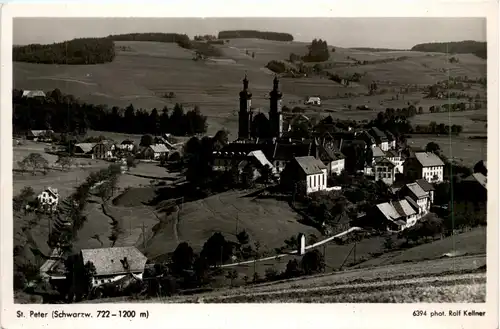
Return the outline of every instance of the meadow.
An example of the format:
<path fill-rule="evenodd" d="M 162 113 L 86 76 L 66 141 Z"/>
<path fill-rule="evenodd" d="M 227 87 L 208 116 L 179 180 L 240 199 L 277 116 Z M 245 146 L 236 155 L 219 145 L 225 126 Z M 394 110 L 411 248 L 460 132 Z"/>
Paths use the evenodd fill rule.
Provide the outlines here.
<path fill-rule="evenodd" d="M 236 137 L 238 94 L 241 89 L 243 76 L 247 72 L 250 82 L 250 88 L 253 94 L 253 108 L 266 112 L 269 105 L 268 94 L 272 87 L 272 73 L 264 66 L 271 60 L 287 60 L 290 53 L 306 54 L 308 44 L 299 42 L 284 42 L 250 39 L 235 39 L 223 45 L 217 45 L 224 55 L 218 60 L 194 61 L 192 52 L 172 44 L 148 42 L 116 42 L 117 56 L 112 63 L 93 65 L 46 65 L 14 62 L 14 88 L 51 90 L 55 88 L 91 103 L 125 107 L 132 103 L 136 108 L 161 109 L 166 106 L 171 109 L 176 102 L 183 103 L 187 108 L 198 105 L 203 113 L 208 116 L 209 130 L 210 135 L 225 127 Z M 320 76 L 311 76 L 304 78 L 281 78 L 281 88 L 284 94 L 283 104 L 292 107 L 303 102 L 305 96 L 318 95 L 324 98 L 322 109 L 312 109 L 324 115 L 329 110 L 339 117 L 351 117 L 348 106 L 368 105 L 377 111 L 390 107 L 404 106 L 409 99 L 425 101 L 422 94 L 408 95 L 406 100 L 392 100 L 393 91 L 383 95 L 365 96 L 372 81 L 377 81 L 380 87 L 391 90 L 407 84 L 428 85 L 451 76 L 466 75 L 472 78 L 486 76 L 486 62 L 472 55 L 457 55 L 459 63 L 448 63 L 445 54 L 431 54 L 408 51 L 370 52 L 336 47 L 329 60 L 334 66 L 333 71 L 340 74 L 365 74 L 360 83 L 345 87 Z M 372 65 L 353 65 L 351 58 L 366 61 L 406 56 L 410 59 Z M 340 99 L 335 97 L 351 92 L 358 96 Z M 175 92 L 175 98 L 167 99 L 162 96 L 170 92 Z M 372 113 L 364 113 L 367 119 L 373 118 Z M 434 100 L 428 106 L 440 103 Z M 120 47 L 127 47 L 127 52 Z"/>

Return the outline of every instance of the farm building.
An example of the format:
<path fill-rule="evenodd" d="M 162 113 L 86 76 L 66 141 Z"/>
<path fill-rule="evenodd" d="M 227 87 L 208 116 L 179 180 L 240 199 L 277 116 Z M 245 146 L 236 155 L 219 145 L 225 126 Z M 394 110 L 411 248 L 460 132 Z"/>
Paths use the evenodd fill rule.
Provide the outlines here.
<path fill-rule="evenodd" d="M 375 138 L 375 142 L 377 146 L 379 146 L 382 150 L 383 151 L 387 151 L 389 148 L 389 141 L 385 133 L 376 127 L 372 127 L 370 130 L 370 135 L 371 135 Z"/>
<path fill-rule="evenodd" d="M 296 157 L 290 162 L 286 166 L 281 175 L 281 182 L 284 187 L 292 190 L 296 188 L 305 189 L 297 192 L 307 194 L 319 191 L 327 190 L 327 167 L 319 160 L 312 156 L 303 156 L 301 157 Z"/>
<path fill-rule="evenodd" d="M 52 140 L 52 136 L 55 132 L 52 130 L 29 130 L 26 134 L 26 139 L 35 141 L 46 142 L 51 142 Z"/>
<path fill-rule="evenodd" d="M 40 97 L 41 98 L 45 98 L 46 96 L 46 95 L 43 91 L 39 90 L 23 90 L 23 92 L 22 97 L 29 98 L 36 98 Z"/>
<path fill-rule="evenodd" d="M 416 210 L 420 216 L 426 215 L 430 209 L 431 202 L 429 193 L 423 190 L 418 183 L 413 183 L 407 184 L 401 189 L 401 193 L 410 198 L 416 203 L 418 207 Z"/>
<path fill-rule="evenodd" d="M 119 145 L 115 146 L 119 149 L 125 151 L 133 151 L 135 145 L 133 141 L 127 139 L 127 140 L 122 141 Z"/>
<path fill-rule="evenodd" d="M 401 231 L 416 224 L 417 220 L 417 213 L 406 199 L 387 202 L 376 205 L 367 215 L 366 219 L 370 221 L 367 226 L 391 231 Z"/>
<path fill-rule="evenodd" d="M 147 257 L 140 252 L 137 248 L 132 246 L 133 247 L 120 247 L 89 249 L 82 249 L 80 253 L 80 258 L 83 263 L 91 262 L 95 268 L 95 274 L 92 280 L 93 287 L 110 282 L 115 282 L 130 274 L 137 278 L 141 279 L 144 271 L 147 260 Z"/>
<path fill-rule="evenodd" d="M 162 144 L 153 144 L 143 150 L 143 155 L 145 159 L 149 159 L 158 160 L 163 156 L 167 156 L 169 150 L 166 145 Z"/>
<path fill-rule="evenodd" d="M 79 143 L 74 145 L 74 153 L 80 155 L 91 154 L 93 149 L 96 144 L 94 143 Z"/>
<path fill-rule="evenodd" d="M 98 159 L 110 159 L 114 157 L 113 152 L 115 149 L 115 145 L 110 141 L 104 140 L 94 145 L 92 150 L 93 154 L 93 158 Z"/>
<path fill-rule="evenodd" d="M 403 165 L 404 169 L 404 175 L 407 179 L 412 181 L 423 178 L 424 179 L 431 183 L 436 183 L 443 182 L 444 163 L 436 154 L 428 152 L 416 152 L 414 157 L 411 157 L 406 160 Z"/>
<path fill-rule="evenodd" d="M 431 204 L 434 203 L 434 190 L 435 192 L 434 186 L 424 179 L 419 179 L 415 181 L 425 192 L 429 193 L 430 201 Z"/>

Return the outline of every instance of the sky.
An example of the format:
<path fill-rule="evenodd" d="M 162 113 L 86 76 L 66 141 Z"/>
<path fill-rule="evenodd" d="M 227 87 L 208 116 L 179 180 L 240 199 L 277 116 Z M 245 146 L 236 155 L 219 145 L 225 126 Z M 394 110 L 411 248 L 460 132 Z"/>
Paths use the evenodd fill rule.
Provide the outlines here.
<path fill-rule="evenodd" d="M 408 49 L 419 43 L 469 40 L 486 41 L 486 18 L 382 18 L 375 18 L 14 18 L 13 44 L 20 45 L 35 43 L 45 44 L 84 37 L 101 37 L 113 34 L 148 32 L 180 33 L 192 36 L 200 34 L 216 34 L 222 30 L 252 29 L 262 31 L 284 32 L 292 34 L 296 41 L 310 42 L 313 38 L 321 38 L 327 41 L 329 45 L 340 47 L 374 47 L 398 49 Z"/>

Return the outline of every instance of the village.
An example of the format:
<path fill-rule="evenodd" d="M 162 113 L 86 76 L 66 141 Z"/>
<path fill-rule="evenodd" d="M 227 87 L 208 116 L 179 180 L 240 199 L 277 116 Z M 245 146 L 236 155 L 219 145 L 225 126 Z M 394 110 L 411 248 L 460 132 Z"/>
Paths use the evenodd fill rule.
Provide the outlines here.
<path fill-rule="evenodd" d="M 160 293 L 165 289 L 169 296 L 183 286 L 185 290 L 207 289 L 208 276 L 224 276 L 223 270 L 230 269 L 225 276 L 231 283 L 241 275 L 232 269 L 248 264 L 245 285 L 325 271 L 324 261 L 325 253 L 318 250 L 333 243 L 342 244 L 356 243 L 371 237 L 383 236 L 388 253 L 398 240 L 406 240 L 406 248 L 432 242 L 486 224 L 486 218 L 464 218 L 449 225 L 449 208 L 459 209 L 456 205 L 447 201 L 448 191 L 443 192 L 443 183 L 456 179 L 453 164 L 443 157 L 435 143 L 429 143 L 425 149 L 416 149 L 408 146 L 404 134 L 397 135 L 376 125 L 368 127 L 336 119 L 329 115 L 312 125 L 307 115 L 284 113 L 282 104 L 283 96 L 278 75 L 270 79 L 269 108 L 267 117 L 254 112 L 249 78 L 245 75 L 239 95 L 238 136 L 231 142 L 223 129 L 213 136 L 201 136 L 182 141 L 167 133 L 144 135 L 138 140 L 127 139 L 114 141 L 101 137 L 92 137 L 83 142 L 62 140 L 51 130 L 30 130 L 14 140 L 14 148 L 25 143 L 44 144 L 44 153 L 31 153 L 19 162 L 20 171 L 52 170 L 44 157 L 48 154 L 58 157 L 55 166 L 71 168 L 77 161 L 93 161 L 100 170 L 96 175 L 89 172 L 85 193 L 77 185 L 75 194 L 60 196 L 57 178 L 42 191 L 35 191 L 31 198 L 19 199 L 18 212 L 26 214 L 32 212 L 53 218 L 49 228 L 52 249 L 40 269 L 41 281 L 29 283 L 31 291 L 40 291 L 39 285 L 45 286 L 44 299 L 71 302 L 87 298 L 97 298 Z M 284 247 L 260 253 L 258 242 L 245 253 L 249 238 L 245 230 L 238 231 L 238 218 L 231 219 L 236 222 L 235 242 L 215 230 L 207 241 L 182 241 L 175 250 L 163 250 L 171 255 L 161 261 L 149 259 L 141 250 L 146 244 L 143 230 L 141 242 L 98 248 L 73 248 L 75 219 L 92 198 L 101 197 L 103 212 L 108 201 L 120 197 L 119 176 L 130 175 L 131 171 L 146 167 L 172 175 L 168 182 L 153 179 L 152 185 L 175 188 L 190 185 L 183 192 L 164 198 L 172 203 L 165 208 L 178 214 L 196 193 L 210 189 L 211 196 L 239 191 L 256 198 L 286 199 L 294 211 L 301 215 L 305 227 L 313 227 L 319 237 L 313 238 L 302 229 L 295 231 Z M 486 161 L 477 158 L 477 164 L 461 175 L 455 191 L 455 201 L 470 203 L 484 210 L 487 192 L 486 184 L 487 178 Z M 290 257 L 284 272 L 266 270 L 265 280 L 256 273 L 255 263 Z M 22 97 L 45 97 L 42 91 L 26 91 Z M 193 243 L 204 245 L 198 257 L 189 244 Z M 343 267 L 353 248 L 348 253 L 342 252 Z M 171 276 L 174 283 L 161 283 Z M 297 256 L 302 256 L 301 264 L 297 263 Z M 76 192 L 84 194 L 76 199 Z M 257 114 L 262 120 L 254 120 Z"/>

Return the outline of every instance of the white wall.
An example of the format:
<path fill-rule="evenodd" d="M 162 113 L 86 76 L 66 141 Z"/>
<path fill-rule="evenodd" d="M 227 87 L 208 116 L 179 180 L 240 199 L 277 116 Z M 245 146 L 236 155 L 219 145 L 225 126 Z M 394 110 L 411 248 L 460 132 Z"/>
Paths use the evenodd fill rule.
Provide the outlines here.
<path fill-rule="evenodd" d="M 306 178 L 307 194 L 319 191 L 325 190 L 327 186 L 327 170 L 323 169 L 321 174 L 308 175 Z"/>
<path fill-rule="evenodd" d="M 125 274 L 121 274 L 121 275 L 112 276 L 112 277 L 107 276 L 103 277 L 94 277 L 92 281 L 92 286 L 95 287 L 106 283 L 118 281 L 126 276 Z M 133 273 L 134 275 L 140 279 L 142 279 L 143 273 Z"/>
<path fill-rule="evenodd" d="M 422 172 L 422 178 L 427 180 L 429 182 L 438 183 L 443 182 L 444 167 L 442 166 L 433 166 L 429 167 L 423 167 Z M 437 177 L 436 181 L 434 178 L 435 174 Z"/>
<path fill-rule="evenodd" d="M 380 147 L 382 150 L 383 151 L 388 151 L 389 147 L 388 142 L 382 142 L 380 145 Z"/>
<path fill-rule="evenodd" d="M 332 161 L 330 164 L 330 174 L 336 173 L 338 175 L 344 170 L 345 166 L 345 159 L 339 159 L 341 160 Z"/>

